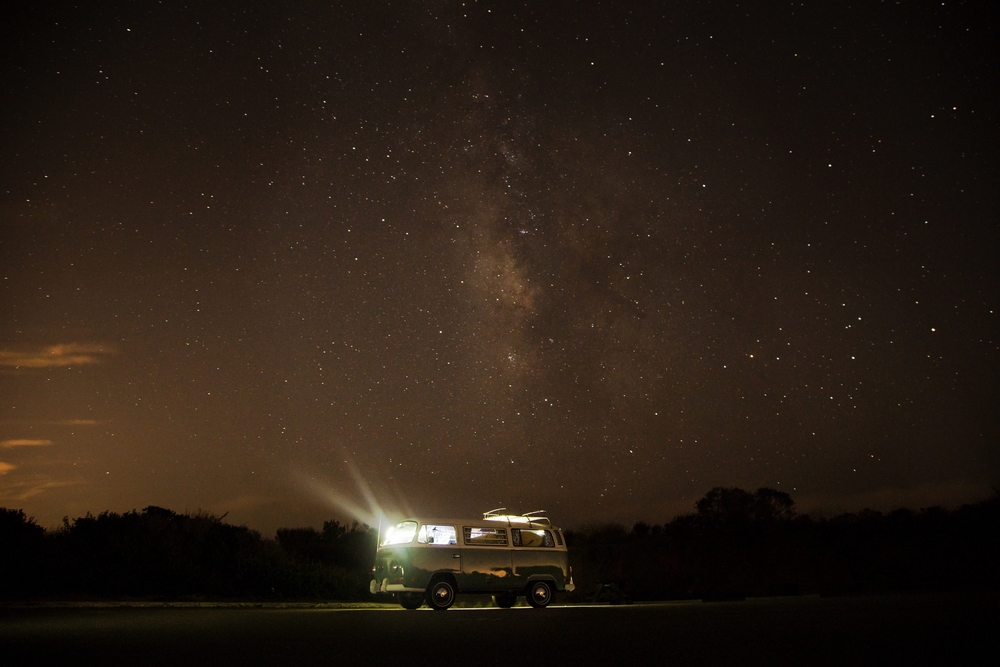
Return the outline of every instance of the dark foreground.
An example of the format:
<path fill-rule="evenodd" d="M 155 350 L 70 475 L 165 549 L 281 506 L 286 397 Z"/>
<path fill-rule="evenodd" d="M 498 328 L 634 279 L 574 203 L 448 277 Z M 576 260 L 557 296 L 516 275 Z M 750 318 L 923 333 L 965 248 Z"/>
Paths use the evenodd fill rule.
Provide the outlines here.
<path fill-rule="evenodd" d="M 992 665 L 1000 650 L 1000 595 L 969 596 L 954 595 L 839 598 L 776 598 L 720 603 L 674 603 L 609 607 L 552 607 L 548 609 L 466 609 L 405 611 L 398 608 L 343 609 L 329 608 L 8 608 L 0 610 L 0 655 L 5 665 L 51 664 L 156 665 L 235 664 L 243 665 L 320 664 L 614 664 L 629 658 L 645 664 L 674 665 Z"/>

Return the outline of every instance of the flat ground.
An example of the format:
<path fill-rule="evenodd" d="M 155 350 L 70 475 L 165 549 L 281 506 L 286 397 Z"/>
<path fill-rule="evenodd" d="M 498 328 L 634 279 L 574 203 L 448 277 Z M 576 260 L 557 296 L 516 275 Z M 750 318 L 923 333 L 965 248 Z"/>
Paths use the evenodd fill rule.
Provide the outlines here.
<path fill-rule="evenodd" d="M 823 598 L 815 597 L 772 598 L 720 603 L 686 602 L 621 606 L 554 606 L 547 609 L 455 608 L 442 612 L 375 605 L 281 605 L 93 606 L 0 607 L 0 654 L 4 665 L 72 664 L 133 665 L 429 664 L 468 665 L 523 664 L 617 664 L 625 658 L 656 665 L 953 665 L 992 665 L 1000 650 L 1000 594 Z"/>

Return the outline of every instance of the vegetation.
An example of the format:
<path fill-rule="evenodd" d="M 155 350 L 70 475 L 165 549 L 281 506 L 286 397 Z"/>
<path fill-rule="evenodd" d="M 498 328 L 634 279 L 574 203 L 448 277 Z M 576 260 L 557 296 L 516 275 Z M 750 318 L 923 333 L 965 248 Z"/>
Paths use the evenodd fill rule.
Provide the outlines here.
<path fill-rule="evenodd" d="M 322 534 L 312 529 L 279 530 L 277 540 L 264 539 L 256 530 L 224 523 L 221 517 L 203 513 L 185 515 L 151 505 L 140 512 L 91 514 L 71 521 L 65 518 L 61 529 L 47 533 L 19 510 L 0 509 L 0 599 L 44 598 L 48 597 L 182 600 L 229 599 L 301 600 L 306 599 L 368 600 L 369 567 L 374 558 L 376 535 L 368 527 L 355 523 L 349 527 L 332 520 L 325 523 Z"/>
<path fill-rule="evenodd" d="M 888 514 L 867 510 L 822 520 L 796 514 L 789 494 L 765 488 L 750 493 L 742 489 L 717 487 L 696 503 L 696 514 L 679 516 L 665 525 L 601 526 L 566 533 L 577 589 L 574 598 L 585 599 L 606 595 L 610 584 L 628 600 L 703 599 L 738 599 L 750 596 L 805 594 L 841 594 L 1000 589 L 1000 492 L 988 500 L 951 511 L 936 506 L 915 512 L 903 508 Z"/>
<path fill-rule="evenodd" d="M 696 503 L 696 513 L 680 516 L 663 525 L 597 526 L 565 533 L 577 588 L 571 600 L 737 599 L 748 596 L 1000 589 L 1000 493 L 985 501 L 952 511 L 930 507 L 916 512 L 904 509 L 885 514 L 868 510 L 824 520 L 797 515 L 789 495 L 766 487 L 751 493 L 742 489 L 717 487 Z M 369 526 L 326 521 L 322 528 L 282 528 L 273 541 L 244 526 L 233 526 L 208 513 L 181 514 L 154 506 L 122 514 L 108 512 L 65 521 L 60 529 L 47 531 L 20 510 L 0 508 L 0 599 L 287 600 L 369 600 L 368 583 L 377 535 Z"/>

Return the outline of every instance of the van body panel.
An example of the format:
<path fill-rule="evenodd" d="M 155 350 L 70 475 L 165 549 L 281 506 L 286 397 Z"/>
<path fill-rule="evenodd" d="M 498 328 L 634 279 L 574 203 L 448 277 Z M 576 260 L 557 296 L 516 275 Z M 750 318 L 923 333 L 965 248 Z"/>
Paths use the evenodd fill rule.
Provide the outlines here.
<path fill-rule="evenodd" d="M 459 591 L 491 592 L 497 590 L 505 590 L 512 587 L 513 574 L 511 564 L 511 555 L 508 547 L 475 547 L 463 546 L 462 553 L 462 578 L 458 580 Z"/>
<path fill-rule="evenodd" d="M 522 549 L 515 548 L 511 553 L 512 557 L 514 580 L 516 586 L 521 587 L 532 581 L 539 579 L 549 579 L 555 582 L 557 590 L 563 590 L 564 577 L 568 576 L 568 556 L 565 551 L 557 552 L 552 549 L 541 550 L 528 548 Z"/>

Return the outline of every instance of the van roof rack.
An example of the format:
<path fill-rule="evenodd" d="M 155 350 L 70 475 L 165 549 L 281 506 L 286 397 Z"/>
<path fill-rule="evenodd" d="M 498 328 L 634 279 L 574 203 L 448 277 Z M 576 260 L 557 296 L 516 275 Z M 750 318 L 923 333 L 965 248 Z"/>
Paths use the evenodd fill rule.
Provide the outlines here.
<path fill-rule="evenodd" d="M 483 513 L 483 518 L 493 520 L 506 520 L 509 525 L 512 519 L 516 521 L 520 520 L 532 524 L 547 525 L 551 526 L 551 522 L 548 517 L 542 515 L 546 510 L 537 510 L 521 513 L 506 513 L 506 507 L 499 507 Z"/>

